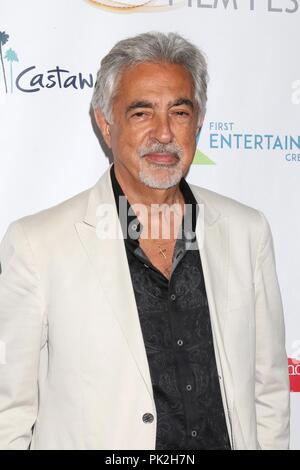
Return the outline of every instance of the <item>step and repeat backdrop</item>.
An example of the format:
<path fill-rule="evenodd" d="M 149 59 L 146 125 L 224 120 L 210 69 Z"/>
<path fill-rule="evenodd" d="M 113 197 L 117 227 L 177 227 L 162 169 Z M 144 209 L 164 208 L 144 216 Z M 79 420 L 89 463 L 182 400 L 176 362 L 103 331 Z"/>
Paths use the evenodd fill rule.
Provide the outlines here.
<path fill-rule="evenodd" d="M 291 384 L 292 422 L 292 448 L 300 450 L 300 291 L 299 287 L 300 257 L 300 64 L 300 0 L 117 0 L 0 0 L 0 239 L 9 223 L 18 218 L 53 205 L 93 185 L 108 165 L 108 159 L 103 152 L 91 117 L 90 104 L 95 77 L 101 59 L 119 39 L 147 31 L 176 31 L 199 46 L 206 53 L 210 77 L 207 113 L 188 181 L 237 199 L 264 212 L 272 226 L 278 271 L 285 311 L 286 338 Z"/>

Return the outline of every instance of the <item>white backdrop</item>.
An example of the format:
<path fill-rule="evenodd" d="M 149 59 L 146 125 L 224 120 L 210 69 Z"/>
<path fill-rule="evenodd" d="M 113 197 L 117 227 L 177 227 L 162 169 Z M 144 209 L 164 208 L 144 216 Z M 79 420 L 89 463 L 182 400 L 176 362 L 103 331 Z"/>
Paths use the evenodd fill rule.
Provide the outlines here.
<path fill-rule="evenodd" d="M 300 160 L 300 72 L 298 59 L 300 42 L 300 0 L 153 0 L 148 1 L 128 0 L 131 5 L 146 3 L 143 7 L 118 9 L 102 6 L 95 0 L 34 0 L 20 1 L 0 0 L 0 35 L 1 51 L 0 76 L 0 239 L 11 221 L 55 204 L 91 186 L 108 165 L 92 127 L 89 110 L 93 82 L 100 60 L 117 41 L 125 37 L 150 30 L 177 31 L 201 47 L 207 55 L 210 74 L 208 109 L 195 160 L 188 177 L 189 181 L 237 199 L 264 212 L 270 221 L 274 238 L 278 273 L 284 303 L 287 335 L 286 346 L 290 359 L 300 360 L 300 320 L 299 315 L 300 291 L 298 287 L 300 254 L 300 219 L 298 215 Z M 300 392 L 292 394 L 292 448 L 300 449 Z M 291 369 L 294 386 L 300 391 L 300 367 Z"/>

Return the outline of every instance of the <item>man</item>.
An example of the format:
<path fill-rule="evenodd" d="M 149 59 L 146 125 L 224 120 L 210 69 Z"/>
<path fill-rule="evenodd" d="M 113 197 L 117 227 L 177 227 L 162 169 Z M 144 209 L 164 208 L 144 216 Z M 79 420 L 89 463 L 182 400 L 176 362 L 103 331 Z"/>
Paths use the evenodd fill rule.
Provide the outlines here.
<path fill-rule="evenodd" d="M 287 449 L 289 437 L 289 387 L 281 300 L 276 274 L 271 233 L 265 217 L 258 211 L 210 191 L 186 183 L 185 178 L 193 159 L 196 142 L 205 114 L 207 77 L 206 62 L 200 50 L 176 34 L 148 33 L 119 42 L 102 61 L 92 101 L 96 120 L 106 143 L 112 151 L 114 162 L 94 187 L 52 208 L 21 219 L 11 224 L 1 244 L 0 309 L 0 332 L 3 352 L 0 386 L 0 447 L 10 449 L 221 449 Z"/>

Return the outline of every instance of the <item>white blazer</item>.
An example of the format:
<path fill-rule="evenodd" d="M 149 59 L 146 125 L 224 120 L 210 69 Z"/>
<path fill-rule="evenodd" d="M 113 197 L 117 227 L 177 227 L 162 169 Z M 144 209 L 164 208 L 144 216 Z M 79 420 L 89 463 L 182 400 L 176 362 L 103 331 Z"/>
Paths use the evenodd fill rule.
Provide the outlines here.
<path fill-rule="evenodd" d="M 114 207 L 107 220 L 120 227 L 108 169 L 93 187 L 56 206 L 13 222 L 9 227 L 0 246 L 1 273 L 0 278 L 0 449 L 155 449 L 156 431 L 156 412 L 148 364 L 123 239 L 98 238 L 96 227 L 103 214 L 97 218 L 97 209 L 106 203 Z M 207 190 L 191 185 L 191 189 L 204 212 L 204 221 L 199 217 L 197 232 L 210 311 L 217 365 L 229 436 L 233 449 L 287 449 L 289 440 L 289 385 L 281 298 L 277 280 L 271 232 L 263 214 L 240 203 Z M 153 423 L 143 423 L 144 413 L 153 413 Z"/>

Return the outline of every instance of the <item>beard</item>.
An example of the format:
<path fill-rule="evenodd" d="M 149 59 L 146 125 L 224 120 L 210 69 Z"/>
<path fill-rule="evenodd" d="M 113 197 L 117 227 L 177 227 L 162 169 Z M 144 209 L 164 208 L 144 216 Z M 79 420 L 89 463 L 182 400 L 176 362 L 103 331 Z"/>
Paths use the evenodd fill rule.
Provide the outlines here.
<path fill-rule="evenodd" d="M 183 155 L 183 150 L 178 144 L 174 143 L 164 144 L 158 143 L 154 143 L 150 145 L 140 148 L 138 152 L 140 159 L 139 180 L 147 186 L 154 189 L 167 189 L 177 185 L 183 176 L 183 167 L 182 163 Z M 176 156 L 176 161 L 171 164 L 167 164 L 148 161 L 145 157 L 151 153 L 170 154 Z"/>

